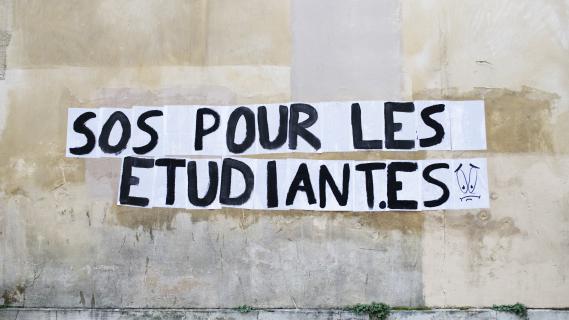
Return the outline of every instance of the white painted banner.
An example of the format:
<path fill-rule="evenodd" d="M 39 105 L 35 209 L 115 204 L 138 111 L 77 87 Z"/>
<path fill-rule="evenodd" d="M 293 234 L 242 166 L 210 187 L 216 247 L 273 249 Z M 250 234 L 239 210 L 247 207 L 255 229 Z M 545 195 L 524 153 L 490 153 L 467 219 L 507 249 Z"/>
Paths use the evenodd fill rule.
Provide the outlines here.
<path fill-rule="evenodd" d="M 481 158 L 469 159 L 407 161 L 403 160 L 368 161 L 318 160 L 290 159 L 274 160 L 238 158 L 208 159 L 148 158 L 124 157 L 118 199 L 118 205 L 146 207 L 169 207 L 199 209 L 216 209 L 222 207 L 237 207 L 246 209 L 351 211 L 426 210 L 487 208 L 489 204 L 486 160 Z"/>
<path fill-rule="evenodd" d="M 67 156 L 72 157 L 177 156 L 205 155 L 210 156 L 225 156 L 254 154 L 299 152 L 310 153 L 333 152 L 351 152 L 363 150 L 407 151 L 424 150 L 485 150 L 486 146 L 484 101 L 425 101 L 403 102 L 362 101 L 350 102 L 297 103 L 239 106 L 176 106 L 86 109 L 72 108 L 68 109 Z"/>
<path fill-rule="evenodd" d="M 361 101 L 349 102 L 296 103 L 237 106 L 140 106 L 130 108 L 69 108 L 68 113 L 67 142 L 66 156 L 71 157 L 119 157 L 123 159 L 118 205 L 202 209 L 217 209 L 223 207 L 236 207 L 244 209 L 358 211 L 466 209 L 489 207 L 486 161 L 482 159 L 399 161 L 393 160 L 363 162 L 334 160 L 303 160 L 299 159 L 265 160 L 231 157 L 239 155 L 300 152 L 305 153 L 373 151 L 460 150 L 482 150 L 486 148 L 484 101 L 425 101 L 403 102 Z"/>

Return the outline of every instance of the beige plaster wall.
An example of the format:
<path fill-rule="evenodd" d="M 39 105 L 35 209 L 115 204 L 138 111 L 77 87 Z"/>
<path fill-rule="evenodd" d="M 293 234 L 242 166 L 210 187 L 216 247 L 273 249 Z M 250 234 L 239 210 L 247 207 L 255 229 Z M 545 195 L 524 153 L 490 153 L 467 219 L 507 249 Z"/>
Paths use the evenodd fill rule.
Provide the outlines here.
<path fill-rule="evenodd" d="M 568 124 L 569 108 L 569 1 L 500 1 L 403 1 L 403 31 L 406 81 L 405 91 L 408 98 L 484 99 L 486 103 L 488 151 L 482 154 L 488 157 L 492 203 L 491 210 L 476 212 L 445 212 L 425 215 L 423 266 L 424 291 L 427 305 L 488 305 L 518 300 L 534 306 L 567 306 L 569 287 L 567 280 L 569 260 L 568 250 L 569 192 Z"/>
<path fill-rule="evenodd" d="M 166 1 L 104 0 L 0 0 L 0 63 L 5 79 L 0 81 L 0 289 L 4 304 L 56 307 L 232 307 L 243 304 L 270 307 L 328 307 L 376 301 L 413 306 L 483 306 L 520 301 L 534 307 L 569 307 L 569 57 L 569 2 L 561 0 L 538 1 L 522 0 L 463 1 L 443 0 L 170 0 Z M 66 109 L 71 106 L 106 106 L 261 103 L 294 100 L 319 101 L 361 99 L 485 99 L 487 111 L 488 150 L 484 152 L 439 152 L 389 153 L 389 157 L 407 159 L 483 156 L 489 159 L 491 210 L 371 214 L 297 211 L 279 212 L 228 210 L 210 211 L 132 209 L 114 206 L 119 165 L 116 160 L 65 158 Z M 354 154 L 295 155 L 325 159 L 381 159 L 385 154 L 365 152 Z"/>

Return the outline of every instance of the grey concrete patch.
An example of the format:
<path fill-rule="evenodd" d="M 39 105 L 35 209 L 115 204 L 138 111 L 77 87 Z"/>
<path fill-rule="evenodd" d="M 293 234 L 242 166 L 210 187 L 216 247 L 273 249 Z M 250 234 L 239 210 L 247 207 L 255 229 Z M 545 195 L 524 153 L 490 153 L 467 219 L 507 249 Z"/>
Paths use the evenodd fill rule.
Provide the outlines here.
<path fill-rule="evenodd" d="M 293 0 L 291 8 L 292 50 L 291 95 L 292 100 L 314 101 L 388 99 L 398 99 L 401 94 L 402 65 L 399 14 L 399 0 Z M 336 267 L 336 263 L 328 264 L 315 256 L 306 260 L 301 258 L 299 266 L 307 270 L 307 282 L 301 285 L 304 297 L 293 295 L 296 302 L 291 306 L 320 307 L 339 306 L 360 302 L 381 301 L 396 305 L 423 305 L 422 262 L 420 255 L 413 257 L 422 247 L 422 237 L 417 234 L 405 234 L 401 236 L 403 255 L 395 254 L 391 245 L 399 248 L 397 231 L 390 230 L 385 233 L 380 230 L 370 237 L 377 237 L 377 241 L 391 243 L 373 244 L 376 239 L 369 239 L 368 245 L 353 244 L 369 237 L 359 232 L 352 232 L 357 222 L 345 225 L 345 231 L 337 230 L 347 242 L 340 241 L 330 245 L 339 253 L 337 261 L 344 260 Z M 327 229 L 336 225 L 336 223 L 319 219 L 309 230 L 317 230 L 319 225 Z M 317 265 L 308 266 L 302 261 L 319 261 L 328 267 L 318 270 Z M 312 246 L 312 254 L 320 255 L 319 251 L 327 248 Z M 295 287 L 295 275 L 287 286 Z M 334 274 L 332 282 L 327 274 Z M 388 223 L 385 219 L 377 225 Z M 363 295 L 356 287 L 364 291 Z M 316 278 L 320 280 L 312 282 Z"/>
<path fill-rule="evenodd" d="M 7 65 L 7 59 L 6 52 L 11 38 L 11 34 L 9 32 L 5 31 L 0 31 L 0 80 L 5 80 L 5 73 Z"/>
<path fill-rule="evenodd" d="M 7 48 L 9 44 L 12 37 L 11 31 L 12 29 L 12 22 L 13 0 L 0 0 L 0 80 L 5 80 L 5 75 L 7 64 Z"/>
<path fill-rule="evenodd" d="M 438 310 L 398 311 L 393 312 L 389 319 L 396 320 L 438 320 L 455 319 L 460 320 L 464 319 L 481 320 L 496 320 L 496 312 L 492 310 L 482 309 L 463 310 L 445 309 L 436 309 Z"/>
<path fill-rule="evenodd" d="M 57 313 L 61 312 L 60 310 L 50 309 L 0 309 L 0 320 L 57 320 Z"/>
<path fill-rule="evenodd" d="M 293 59 L 292 66 L 292 100 L 397 99 L 401 96 L 402 66 L 399 17 L 399 0 L 294 0 L 292 4 Z"/>
<path fill-rule="evenodd" d="M 290 310 L 260 311 L 258 320 L 315 320 L 319 319 L 340 320 L 367 320 L 369 316 L 365 315 L 355 315 L 351 313 L 345 312 L 338 310 L 296 310 L 292 309 Z"/>
<path fill-rule="evenodd" d="M 89 205 L 72 203 L 72 198 L 64 204 L 74 209 L 56 209 L 58 220 L 46 220 L 41 229 L 27 232 L 44 234 L 64 223 L 69 226 L 67 256 L 78 257 L 73 260 L 46 259 L 41 257 L 55 257 L 60 252 L 58 247 L 40 247 L 35 236 L 29 240 L 26 258 L 38 260 L 37 270 L 28 270 L 27 274 L 38 274 L 37 279 L 18 278 L 7 272 L 2 290 L 14 291 L 19 284 L 26 285 L 25 298 L 17 301 L 20 306 L 33 307 L 55 306 L 62 307 L 128 308 L 147 307 L 155 308 L 214 307 L 229 308 L 244 304 L 262 307 L 335 307 L 364 302 L 380 301 L 393 305 L 423 305 L 420 266 L 422 215 L 412 214 L 359 215 L 327 212 L 308 215 L 291 212 L 245 212 L 227 209 L 213 213 L 183 212 L 153 209 L 144 211 L 112 207 L 106 203 L 94 201 Z M 20 223 L 15 211 L 5 210 L 12 218 L 10 225 Z M 69 271 L 71 266 L 80 272 L 77 276 Z"/>
<path fill-rule="evenodd" d="M 545 309 L 541 310 L 528 310 L 528 315 L 530 319 L 531 320 L 569 320 L 569 310 L 550 310 Z M 497 320 L 501 320 L 500 315 Z"/>
<path fill-rule="evenodd" d="M 158 309 L 136 310 L 94 310 L 80 310 L 58 311 L 57 316 L 57 320 L 83 320 L 81 319 L 121 320 L 166 319 L 177 320 L 220 320 L 224 319 L 245 320 L 252 320 L 257 319 L 257 312 L 245 313 L 240 313 L 236 311 L 198 310 L 186 311 L 188 310 L 162 310 Z"/>
<path fill-rule="evenodd" d="M 516 315 L 512 313 L 502 312 L 495 312 L 496 316 L 495 319 L 498 320 L 520 320 L 520 318 Z M 529 317 L 529 312 L 528 315 Z"/>

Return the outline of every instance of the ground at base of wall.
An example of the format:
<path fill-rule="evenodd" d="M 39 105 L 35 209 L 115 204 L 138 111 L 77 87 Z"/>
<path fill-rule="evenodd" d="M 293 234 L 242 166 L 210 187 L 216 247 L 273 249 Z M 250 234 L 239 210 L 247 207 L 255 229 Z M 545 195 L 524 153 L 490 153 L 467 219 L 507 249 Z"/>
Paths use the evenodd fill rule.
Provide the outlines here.
<path fill-rule="evenodd" d="M 317 320 L 321 319 L 332 320 L 369 320 L 369 315 L 358 315 L 350 312 L 330 309 L 273 309 L 255 310 L 245 313 L 230 309 L 68 309 L 46 308 L 6 308 L 0 310 L 0 320 L 84 320 L 94 319 L 101 320 L 177 319 L 182 320 L 261 320 L 277 319 L 282 320 Z M 496 311 L 489 309 L 470 309 L 466 310 L 454 309 L 435 309 L 431 310 L 417 310 L 393 311 L 388 319 L 393 320 L 413 320 L 458 319 L 491 320 L 511 320 L 520 319 L 515 315 Z M 569 310 L 537 309 L 528 309 L 528 320 L 569 320 Z"/>

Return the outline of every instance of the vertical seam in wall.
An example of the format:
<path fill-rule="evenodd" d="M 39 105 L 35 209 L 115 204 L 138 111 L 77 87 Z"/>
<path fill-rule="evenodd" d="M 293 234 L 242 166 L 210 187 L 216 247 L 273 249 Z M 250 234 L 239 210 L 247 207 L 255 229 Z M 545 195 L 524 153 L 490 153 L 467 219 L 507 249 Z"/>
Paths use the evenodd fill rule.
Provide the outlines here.
<path fill-rule="evenodd" d="M 208 1 L 204 1 L 203 4 L 204 8 L 203 9 L 203 13 L 205 18 L 203 20 L 203 36 L 204 46 L 202 54 L 202 59 L 201 57 L 202 64 L 209 65 L 209 34 L 210 12 L 210 7 L 208 3 Z"/>
<path fill-rule="evenodd" d="M 400 86 L 399 95 L 398 99 L 403 100 L 408 99 L 405 81 L 406 70 L 405 67 L 405 53 L 404 40 L 404 36 L 403 11 L 403 2 L 398 0 L 398 20 L 397 22 L 399 26 L 399 45 L 400 65 L 399 67 L 400 71 L 399 82 Z"/>
<path fill-rule="evenodd" d="M 293 28 L 294 22 L 294 6 L 295 0 L 290 0 L 289 5 L 289 25 L 290 39 L 289 56 L 290 54 L 289 63 L 289 100 L 292 101 L 295 96 L 293 81 L 294 78 L 295 68 L 293 68 L 294 64 L 295 57 L 294 53 L 295 39 L 295 33 Z"/>
<path fill-rule="evenodd" d="M 190 65 L 196 65 L 201 67 L 207 65 L 208 47 L 208 24 L 209 20 L 208 11 L 208 4 L 207 0 L 197 0 L 190 3 L 190 17 L 188 22 L 190 30 L 188 41 L 189 43 L 188 61 Z"/>
<path fill-rule="evenodd" d="M 289 50 L 289 65 L 288 63 L 289 71 L 289 77 L 288 100 L 292 102 L 293 96 L 293 79 L 294 79 L 293 75 L 294 69 L 293 71 L 294 51 L 294 46 L 295 40 L 294 42 L 293 21 L 294 16 L 293 11 L 294 0 L 290 0 L 288 4 L 288 10 L 289 8 L 288 17 L 289 38 L 290 44 L 288 48 Z"/>
<path fill-rule="evenodd" d="M 446 260 L 447 256 L 446 251 L 446 210 L 442 210 L 443 218 L 443 270 L 446 266 Z M 447 305 L 446 284 L 449 280 L 447 276 L 447 280 L 445 284 L 442 289 L 443 298 L 444 306 L 448 306 Z M 444 271 L 443 274 L 447 274 Z"/>
<path fill-rule="evenodd" d="M 443 98 L 447 98 L 448 94 L 448 86 L 449 88 L 448 79 L 448 51 L 447 36 L 446 25 L 448 18 L 448 13 L 443 7 L 441 14 L 443 21 L 439 19 L 438 23 L 439 49 L 440 79 L 440 88 L 441 86 L 440 96 Z"/>

